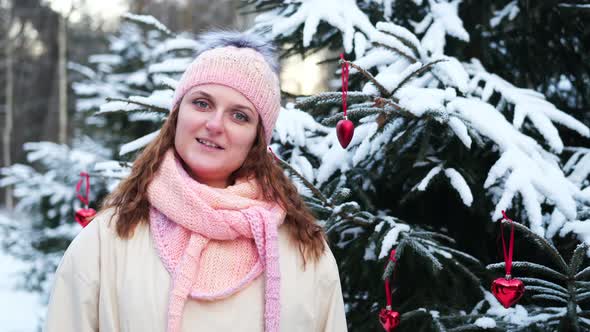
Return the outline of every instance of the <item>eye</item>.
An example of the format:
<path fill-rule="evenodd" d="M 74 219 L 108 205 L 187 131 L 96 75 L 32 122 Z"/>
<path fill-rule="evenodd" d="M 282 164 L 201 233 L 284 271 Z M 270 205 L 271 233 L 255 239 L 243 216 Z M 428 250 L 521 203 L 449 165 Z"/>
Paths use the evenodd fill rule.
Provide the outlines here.
<path fill-rule="evenodd" d="M 242 122 L 247 122 L 249 121 L 249 117 L 244 113 L 238 111 L 233 114 L 235 119 Z"/>
<path fill-rule="evenodd" d="M 197 100 L 193 101 L 194 106 L 195 105 L 199 108 L 205 109 L 209 107 L 209 105 L 206 101 L 202 100 Z"/>

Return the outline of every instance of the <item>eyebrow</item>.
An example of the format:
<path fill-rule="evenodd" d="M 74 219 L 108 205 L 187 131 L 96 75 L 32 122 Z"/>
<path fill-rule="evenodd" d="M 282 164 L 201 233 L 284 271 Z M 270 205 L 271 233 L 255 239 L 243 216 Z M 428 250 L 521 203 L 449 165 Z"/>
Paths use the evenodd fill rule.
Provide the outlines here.
<path fill-rule="evenodd" d="M 201 95 L 213 101 L 216 99 L 211 95 L 203 91 L 199 90 L 198 90 L 194 92 L 190 95 Z M 231 106 L 233 107 L 231 108 L 246 110 L 253 114 L 250 115 L 255 115 L 255 113 L 251 108 L 244 105 L 236 104 L 235 104 Z"/>

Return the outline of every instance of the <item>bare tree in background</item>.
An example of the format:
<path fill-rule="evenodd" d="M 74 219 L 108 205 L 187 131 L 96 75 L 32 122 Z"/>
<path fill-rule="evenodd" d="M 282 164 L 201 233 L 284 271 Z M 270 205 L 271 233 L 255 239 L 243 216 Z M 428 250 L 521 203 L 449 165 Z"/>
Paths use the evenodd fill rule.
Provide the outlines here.
<path fill-rule="evenodd" d="M 2 13 L 3 27 L 5 39 L 3 44 L 5 59 L 5 66 L 6 78 L 5 87 L 4 120 L 2 140 L 2 146 L 3 166 L 8 166 L 12 164 L 11 153 L 11 141 L 13 125 L 13 105 L 14 83 L 13 61 L 14 55 L 10 31 L 12 20 L 12 16 L 10 10 L 7 10 Z M 5 188 L 5 204 L 8 209 L 12 208 L 13 204 L 12 193 L 10 187 Z"/>
<path fill-rule="evenodd" d="M 64 15 L 60 15 L 58 21 L 58 47 L 59 51 L 57 71 L 58 69 L 58 107 L 59 115 L 58 138 L 58 142 L 61 144 L 67 144 L 68 122 L 68 111 L 67 94 L 68 90 L 67 73 L 67 24 L 68 18 Z"/>
<path fill-rule="evenodd" d="M 63 16 L 53 10 L 45 0 L 0 0 L 0 78 L 0 138 L 2 148 L 0 166 L 25 162 L 25 154 L 22 147 L 25 142 L 46 141 L 66 143 L 72 130 L 78 127 L 72 118 L 75 100 L 68 97 L 69 89 L 67 65 L 69 61 L 78 62 L 84 61 L 91 54 L 96 53 L 106 45 L 105 40 L 104 22 L 83 8 L 74 8 L 69 12 L 78 11 L 81 17 L 80 22 L 70 22 L 68 15 Z M 0 188 L 0 203 L 11 204 L 9 194 Z M 76 2 L 76 6 L 83 6 L 83 2 Z M 7 36 L 10 36 L 10 44 L 7 44 Z"/>

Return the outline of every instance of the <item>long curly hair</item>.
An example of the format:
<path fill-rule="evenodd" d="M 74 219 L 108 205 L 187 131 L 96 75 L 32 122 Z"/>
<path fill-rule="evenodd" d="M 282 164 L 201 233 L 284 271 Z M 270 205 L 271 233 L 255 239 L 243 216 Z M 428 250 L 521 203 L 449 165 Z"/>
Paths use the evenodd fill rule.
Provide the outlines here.
<path fill-rule="evenodd" d="M 321 256 L 325 249 L 326 236 L 322 228 L 315 222 L 315 218 L 302 200 L 291 180 L 287 177 L 266 148 L 263 126 L 259 124 L 257 130 L 257 137 L 242 166 L 230 176 L 229 183 L 233 184 L 237 178 L 253 176 L 260 184 L 265 200 L 274 201 L 281 205 L 286 212 L 284 224 L 288 227 L 288 232 L 297 243 L 305 265 L 308 258 L 316 261 Z M 116 189 L 106 197 L 101 210 L 114 208 L 116 218 L 116 231 L 119 237 L 126 239 L 132 237 L 135 227 L 140 223 L 148 223 L 150 205 L 147 195 L 147 188 L 154 177 L 167 151 L 174 148 L 174 141 L 179 110 L 176 108 L 168 117 L 158 135 L 138 156 L 134 162 L 129 176 L 120 182 Z"/>

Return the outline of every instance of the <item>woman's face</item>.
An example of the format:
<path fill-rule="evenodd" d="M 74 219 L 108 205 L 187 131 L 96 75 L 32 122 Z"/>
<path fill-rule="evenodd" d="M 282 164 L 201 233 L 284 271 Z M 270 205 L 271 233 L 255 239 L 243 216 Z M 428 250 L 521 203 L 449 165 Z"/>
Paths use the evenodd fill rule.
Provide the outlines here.
<path fill-rule="evenodd" d="M 232 173 L 241 167 L 254 143 L 256 136 L 259 116 L 252 103 L 239 92 L 231 88 L 217 84 L 206 84 L 194 87 L 185 94 L 180 104 L 174 144 L 177 152 L 184 162 L 190 174 L 198 181 L 210 186 L 223 188 L 228 185 L 227 180 Z"/>

